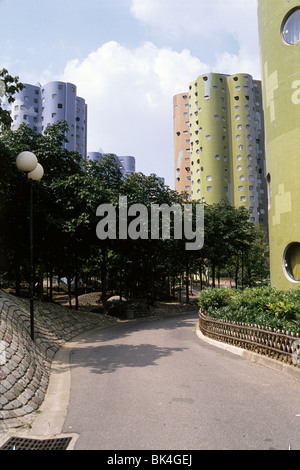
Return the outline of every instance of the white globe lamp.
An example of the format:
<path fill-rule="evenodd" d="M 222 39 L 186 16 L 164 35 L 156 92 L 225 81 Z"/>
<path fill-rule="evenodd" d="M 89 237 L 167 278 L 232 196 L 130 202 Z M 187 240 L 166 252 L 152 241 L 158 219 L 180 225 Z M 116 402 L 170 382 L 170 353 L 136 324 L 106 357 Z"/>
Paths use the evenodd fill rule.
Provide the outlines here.
<path fill-rule="evenodd" d="M 44 171 L 44 170 L 41 164 L 38 163 L 34 170 L 28 173 L 28 178 L 33 180 L 38 181 L 43 177 Z"/>
<path fill-rule="evenodd" d="M 22 152 L 17 156 L 16 163 L 18 169 L 25 172 L 29 172 L 33 171 L 36 167 L 38 163 L 37 158 L 34 153 L 27 151 L 23 151 L 25 152 Z"/>

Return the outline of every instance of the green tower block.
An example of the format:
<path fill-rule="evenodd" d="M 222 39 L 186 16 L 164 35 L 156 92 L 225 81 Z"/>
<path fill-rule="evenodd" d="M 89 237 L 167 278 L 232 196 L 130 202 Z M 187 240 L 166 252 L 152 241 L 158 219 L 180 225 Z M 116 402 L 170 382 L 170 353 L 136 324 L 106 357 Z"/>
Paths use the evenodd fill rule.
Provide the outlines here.
<path fill-rule="evenodd" d="M 300 286 L 300 0 L 285 1 L 281 0 L 258 0 L 258 13 L 262 76 L 265 126 L 266 159 L 268 190 L 269 230 L 271 282 L 273 286 L 282 289 L 296 288 Z"/>

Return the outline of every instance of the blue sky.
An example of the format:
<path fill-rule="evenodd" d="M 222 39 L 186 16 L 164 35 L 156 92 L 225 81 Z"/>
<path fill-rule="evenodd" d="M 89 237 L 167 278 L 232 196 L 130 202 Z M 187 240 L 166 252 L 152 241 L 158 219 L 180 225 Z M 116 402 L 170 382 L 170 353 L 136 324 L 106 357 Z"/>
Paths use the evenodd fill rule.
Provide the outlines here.
<path fill-rule="evenodd" d="M 77 0 L 22 0 L 0 0 L 1 19 L 9 18 L 9 21 L 2 21 L 2 39 L 0 48 L 1 60 L 7 61 L 11 65 L 12 73 L 18 73 L 26 78 L 36 74 L 37 79 L 44 77 L 46 71 L 54 75 L 62 73 L 66 64 L 69 60 L 77 58 L 82 59 L 100 45 L 113 39 L 129 46 L 133 46 L 143 40 L 144 30 L 129 12 L 130 0 L 88 0 L 84 2 Z"/>
<path fill-rule="evenodd" d="M 249 73 L 259 80 L 260 70 L 256 8 L 257 0 L 160 0 L 44 0 L 0 0 L 0 7 L 2 40 L 0 44 L 0 67 L 6 67 L 12 75 L 18 75 L 23 83 L 44 83 L 54 80 L 70 81 L 76 85 L 78 95 L 84 97 L 88 105 L 88 150 L 110 152 L 120 155 L 133 155 L 136 159 L 136 169 L 146 174 L 155 173 L 165 178 L 168 185 L 174 188 L 173 141 L 173 121 L 172 100 L 174 94 L 186 91 L 190 82 L 199 75 L 208 71 L 224 73 Z"/>

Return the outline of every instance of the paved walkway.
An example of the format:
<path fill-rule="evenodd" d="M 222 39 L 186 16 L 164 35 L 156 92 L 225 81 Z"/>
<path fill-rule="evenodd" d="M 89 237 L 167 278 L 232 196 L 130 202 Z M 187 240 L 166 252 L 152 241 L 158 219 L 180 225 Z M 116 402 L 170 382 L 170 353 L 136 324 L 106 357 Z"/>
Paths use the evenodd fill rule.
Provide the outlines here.
<path fill-rule="evenodd" d="M 35 324 L 35 342 L 33 343 L 28 332 L 30 331 L 29 300 L 18 298 L 0 290 L 0 429 L 0 435 L 7 432 L 11 429 L 30 429 L 37 418 L 49 387 L 50 376 L 55 368 L 54 357 L 64 345 L 85 332 L 95 328 L 104 328 L 119 322 L 119 319 L 108 315 L 82 310 L 77 311 L 54 303 L 34 302 Z M 167 306 L 158 302 L 155 308 L 149 311 L 149 316 L 143 318 L 149 320 L 158 316 L 179 313 L 186 309 L 197 309 L 196 305 L 190 306 L 181 306 L 175 303 Z"/>
<path fill-rule="evenodd" d="M 36 339 L 34 344 L 31 340 L 29 334 L 29 305 L 28 301 L 10 295 L 0 290 L 0 444 L 10 435 L 25 435 L 33 437 L 48 437 L 61 435 L 69 400 L 70 384 L 69 355 L 71 351 L 81 339 L 94 329 L 105 328 L 118 323 L 119 319 L 106 315 L 85 311 L 78 311 L 55 304 L 43 302 L 35 302 L 35 325 Z M 204 338 L 195 324 L 195 332 L 201 340 L 210 342 L 219 347 L 224 348 L 235 354 L 243 355 L 247 359 L 277 370 L 300 381 L 300 371 L 294 368 L 265 357 L 260 356 L 228 345 Z M 156 318 L 193 311 L 197 312 L 197 306 L 195 302 L 190 305 L 166 304 L 157 303 L 156 308 L 150 311 L 150 316 L 127 321 L 150 321 Z"/>

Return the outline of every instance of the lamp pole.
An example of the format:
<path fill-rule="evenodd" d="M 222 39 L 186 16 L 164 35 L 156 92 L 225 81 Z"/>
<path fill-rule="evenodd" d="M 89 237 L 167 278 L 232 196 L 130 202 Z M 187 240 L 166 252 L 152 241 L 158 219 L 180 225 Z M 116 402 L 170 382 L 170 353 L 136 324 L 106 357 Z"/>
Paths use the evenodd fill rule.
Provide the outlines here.
<path fill-rule="evenodd" d="M 29 237 L 30 259 L 30 285 L 29 289 L 30 303 L 30 335 L 32 340 L 34 341 L 34 294 L 33 290 L 34 284 L 33 253 L 33 182 L 40 180 L 43 176 L 44 172 L 43 167 L 39 164 L 35 155 L 31 152 L 26 151 L 19 154 L 17 158 L 16 163 L 18 169 L 26 173 L 28 178 L 30 187 L 29 202 Z"/>
<path fill-rule="evenodd" d="M 30 178 L 29 181 L 30 190 L 29 199 L 29 237 L 30 259 L 30 281 L 29 285 L 30 307 L 30 324 L 31 338 L 34 342 L 34 307 L 33 303 L 34 289 L 34 276 L 33 269 L 34 271 L 33 262 L 33 182 Z"/>

